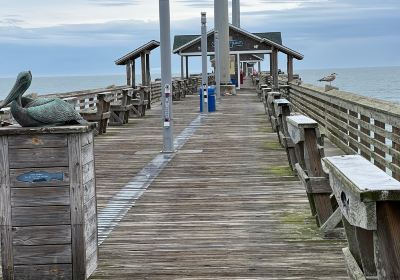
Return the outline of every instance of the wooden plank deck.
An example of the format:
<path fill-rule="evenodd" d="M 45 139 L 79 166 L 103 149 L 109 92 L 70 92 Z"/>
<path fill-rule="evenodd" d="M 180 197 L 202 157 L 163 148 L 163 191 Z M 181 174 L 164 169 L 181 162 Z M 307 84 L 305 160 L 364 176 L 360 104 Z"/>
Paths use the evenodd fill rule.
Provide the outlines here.
<path fill-rule="evenodd" d="M 348 279 L 341 250 L 345 245 L 344 240 L 327 240 L 322 238 L 311 217 L 306 195 L 303 187 L 289 169 L 286 155 L 266 119 L 263 107 L 252 90 L 243 90 L 236 96 L 226 97 L 216 113 L 210 115 L 152 183 L 100 247 L 100 258 L 99 267 L 91 279 L 112 279 L 116 280 L 139 279 Z M 160 107 L 155 107 L 144 119 L 133 119 L 130 124 L 122 127 L 110 127 L 106 134 L 95 139 L 98 206 L 99 212 L 103 211 L 109 202 L 142 168 L 156 156 L 161 148 Z M 174 105 L 176 131 L 177 135 L 197 117 L 198 103 L 197 96 L 190 96 Z M 337 153 L 336 149 L 330 145 L 327 154 Z"/>

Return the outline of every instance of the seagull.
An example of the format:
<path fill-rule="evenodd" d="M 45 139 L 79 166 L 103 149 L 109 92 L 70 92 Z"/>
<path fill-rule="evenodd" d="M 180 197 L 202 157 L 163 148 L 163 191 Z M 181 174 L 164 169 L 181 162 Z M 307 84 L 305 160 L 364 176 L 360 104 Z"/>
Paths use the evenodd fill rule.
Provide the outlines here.
<path fill-rule="evenodd" d="M 325 77 L 324 77 L 317 81 L 321 82 L 326 81 L 324 82 L 329 82 L 331 86 L 331 82 L 335 80 L 337 75 L 338 75 L 337 73 L 333 73 L 329 75 Z"/>

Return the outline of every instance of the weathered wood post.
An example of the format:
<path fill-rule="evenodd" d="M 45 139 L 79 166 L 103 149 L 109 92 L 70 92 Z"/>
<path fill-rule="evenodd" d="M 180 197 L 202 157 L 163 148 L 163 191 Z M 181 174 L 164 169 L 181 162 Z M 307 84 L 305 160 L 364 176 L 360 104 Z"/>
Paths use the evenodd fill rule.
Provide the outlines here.
<path fill-rule="evenodd" d="M 288 81 L 289 83 L 293 81 L 293 56 L 289 55 L 287 57 L 287 69 Z"/>
<path fill-rule="evenodd" d="M 266 97 L 266 101 L 268 114 L 267 115 L 271 123 L 272 128 L 275 133 L 277 130 L 277 120 L 275 116 L 275 112 L 274 101 L 275 99 L 279 99 L 283 96 L 282 95 L 280 92 L 276 91 L 271 91 L 270 93 L 269 91 Z"/>
<path fill-rule="evenodd" d="M 287 116 L 288 132 L 292 140 L 295 145 L 296 157 L 299 163 L 295 165 L 299 177 L 305 186 L 309 200 L 312 213 L 317 215 L 317 223 L 321 226 L 330 219 L 333 213 L 333 209 L 330 198 L 332 191 L 329 185 L 328 179 L 322 168 L 321 158 L 323 157 L 321 154 L 321 150 L 318 146 L 319 139 L 321 136 L 318 127 L 318 123 L 313 120 L 303 115 Z M 333 225 L 328 227 L 328 229 L 333 229 L 340 221 L 340 213 L 336 213 L 333 217 L 337 223 L 332 222 Z"/>
<path fill-rule="evenodd" d="M 293 171 L 295 171 L 295 165 L 297 162 L 294 144 L 290 137 L 288 130 L 288 126 L 286 118 L 291 115 L 290 102 L 285 99 L 275 99 L 274 102 L 275 112 L 278 124 L 278 131 L 277 131 L 280 143 L 286 150 L 287 155 L 290 166 Z"/>
<path fill-rule="evenodd" d="M 400 245 L 400 235 L 398 234 L 400 226 L 400 217 L 398 213 L 400 209 L 399 197 L 400 193 L 400 183 L 364 158 L 358 155 L 340 156 L 324 158 L 324 163 L 330 174 L 330 183 L 342 214 L 348 240 L 349 246 L 343 250 L 348 268 L 349 276 L 353 279 L 371 279 L 376 276 L 380 279 L 400 279 L 400 254 L 398 249 Z"/>
<path fill-rule="evenodd" d="M 88 279 L 97 267 L 97 231 L 96 188 L 93 142 L 93 133 L 94 125 L 78 126 L 26 128 L 12 126 L 0 129 L 0 179 L 1 183 L 0 200 L 0 213 L 3 280 L 30 279 L 34 280 L 51 279 L 66 279 L 81 280 Z"/>
<path fill-rule="evenodd" d="M 265 112 L 268 116 L 269 119 L 268 111 L 268 108 L 267 103 L 268 93 L 272 91 L 272 88 L 267 86 L 266 84 L 265 86 L 261 86 L 262 90 L 261 95 L 261 101 L 262 101 L 264 106 Z"/>

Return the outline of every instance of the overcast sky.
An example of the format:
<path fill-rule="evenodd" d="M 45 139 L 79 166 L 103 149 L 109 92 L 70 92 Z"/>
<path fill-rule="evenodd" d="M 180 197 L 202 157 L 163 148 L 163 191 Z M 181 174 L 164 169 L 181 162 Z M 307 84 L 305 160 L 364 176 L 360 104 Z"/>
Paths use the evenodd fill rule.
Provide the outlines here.
<path fill-rule="evenodd" d="M 114 60 L 149 40 L 159 38 L 158 21 L 158 0 L 0 0 L 0 76 L 13 76 L 21 70 L 30 69 L 37 75 L 109 74 L 116 73 L 124 73 L 124 69 L 114 65 Z M 400 36 L 398 29 L 400 25 L 400 0 L 241 0 L 242 17 L 241 18 L 242 28 L 252 32 L 282 31 L 283 44 L 304 54 L 306 59 L 295 64 L 296 69 L 378 66 L 400 66 Z M 206 11 L 209 18 L 209 28 L 213 28 L 213 0 L 171 0 L 171 30 L 173 34 L 198 34 L 200 29 L 200 11 Z M 159 51 L 154 53 L 151 67 L 155 72 L 159 71 Z M 173 58 L 173 72 L 178 73 L 180 68 L 178 56 Z M 196 61 L 192 66 L 192 71 L 200 71 L 200 65 Z M 285 68 L 282 56 L 280 68 Z"/>

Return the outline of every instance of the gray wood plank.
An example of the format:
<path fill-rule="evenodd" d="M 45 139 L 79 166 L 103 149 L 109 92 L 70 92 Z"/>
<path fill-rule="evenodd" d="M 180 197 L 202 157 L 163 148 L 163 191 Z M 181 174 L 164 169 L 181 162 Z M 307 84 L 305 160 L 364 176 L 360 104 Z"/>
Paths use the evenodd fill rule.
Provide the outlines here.
<path fill-rule="evenodd" d="M 10 168 L 19 168 L 17 169 L 26 168 L 51 167 L 61 167 L 68 166 L 68 152 L 66 148 L 48 148 L 26 149 L 13 148 L 9 150 L 10 162 Z"/>
<path fill-rule="evenodd" d="M 84 203 L 86 203 L 90 201 L 96 194 L 95 179 L 93 179 L 88 182 L 84 184 Z"/>
<path fill-rule="evenodd" d="M 48 245 L 67 244 L 71 244 L 71 225 L 58 225 L 56 226 L 36 226 L 18 227 L 14 227 L 12 232 L 13 234 L 13 245 L 22 245 L 26 246 L 31 245 Z"/>
<path fill-rule="evenodd" d="M 95 172 L 94 167 L 95 169 L 94 162 L 95 161 L 92 161 L 88 163 L 84 165 L 83 164 L 82 171 L 82 183 L 84 184 L 94 179 L 95 177 Z"/>
<path fill-rule="evenodd" d="M 67 147 L 67 140 L 66 135 L 62 134 L 51 134 L 49 135 L 17 135 L 9 137 L 9 146 L 13 148 L 19 148 L 19 149 L 23 148 L 30 149 L 42 148 Z"/>
<path fill-rule="evenodd" d="M 71 215 L 69 206 L 43 206 L 39 207 L 14 207 L 12 211 L 12 226 L 24 226 L 47 225 L 66 225 L 71 223 Z"/>
<path fill-rule="evenodd" d="M 71 244 L 65 245 L 52 245 L 30 246 L 14 246 L 14 264 L 17 265 L 56 264 L 70 264 L 72 256 L 71 251 Z"/>
<path fill-rule="evenodd" d="M 2 271 L 3 279 L 6 280 L 12 280 L 13 257 L 12 240 L 11 221 L 10 188 L 9 165 L 8 144 L 7 137 L 0 137 L 0 218 L 1 240 Z"/>
<path fill-rule="evenodd" d="M 55 206 L 66 205 L 70 205 L 70 200 L 69 187 L 35 187 L 33 188 L 13 188 L 11 191 L 11 201 L 12 207 L 37 206 L 48 206 L 52 205 Z"/>
<path fill-rule="evenodd" d="M 92 144 L 88 144 L 82 147 L 82 165 L 84 165 L 94 160 L 93 144 L 91 143 Z"/>
<path fill-rule="evenodd" d="M 85 171 L 84 167 L 82 164 L 82 143 L 80 135 L 68 135 L 68 149 L 70 173 L 70 185 L 71 215 L 72 237 L 72 251 L 73 279 L 84 279 L 86 266 L 85 251 L 84 228 L 84 198 L 83 179 Z M 85 165 L 90 166 L 90 163 Z M 94 163 L 92 166 L 94 170 Z M 87 182 L 94 178 L 86 181 Z"/>
<path fill-rule="evenodd" d="M 34 279 L 47 280 L 72 280 L 72 264 L 55 264 L 53 265 L 16 265 L 14 268 L 15 278 L 21 280 L 30 280 Z"/>

